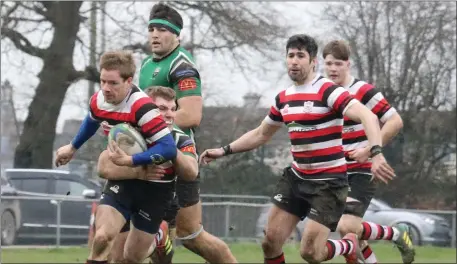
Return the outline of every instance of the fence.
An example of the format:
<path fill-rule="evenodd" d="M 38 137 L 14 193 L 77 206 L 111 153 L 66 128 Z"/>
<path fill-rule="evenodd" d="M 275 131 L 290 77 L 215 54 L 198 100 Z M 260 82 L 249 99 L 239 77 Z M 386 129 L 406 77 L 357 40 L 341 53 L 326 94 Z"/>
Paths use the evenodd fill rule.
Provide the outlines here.
<path fill-rule="evenodd" d="M 24 228 L 29 230 L 28 236 L 37 239 L 51 239 L 55 241 L 55 246 L 59 247 L 63 241 L 72 238 L 84 243 L 88 235 L 91 204 L 99 200 L 90 200 L 72 196 L 1 196 L 3 208 L 3 201 L 20 201 L 22 213 L 21 228 L 18 232 L 20 238 Z M 263 235 L 262 231 L 266 220 L 267 211 L 270 207 L 269 198 L 265 196 L 231 195 L 202 194 L 203 214 L 203 225 L 207 231 L 227 241 L 259 241 Z M 415 227 L 422 242 L 438 245 L 456 247 L 456 212 L 452 211 L 419 210 L 405 209 L 390 209 L 404 214 L 408 212 L 415 213 L 407 217 L 411 220 L 422 218 L 424 225 Z M 39 222 L 37 215 L 33 216 L 33 210 L 38 211 L 38 215 L 42 217 L 46 216 L 48 220 Z M 302 222 L 298 226 L 296 235 L 300 235 Z M 38 208 L 47 208 L 47 213 Z M 383 210 L 384 215 L 388 210 Z"/>

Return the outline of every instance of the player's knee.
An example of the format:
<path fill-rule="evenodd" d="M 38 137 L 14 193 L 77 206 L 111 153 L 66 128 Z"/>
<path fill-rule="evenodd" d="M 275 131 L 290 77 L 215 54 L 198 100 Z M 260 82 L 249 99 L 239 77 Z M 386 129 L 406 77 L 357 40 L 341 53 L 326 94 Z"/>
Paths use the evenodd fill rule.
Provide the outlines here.
<path fill-rule="evenodd" d="M 176 236 L 179 238 L 184 238 L 189 236 L 193 234 L 192 229 L 193 228 L 185 227 L 178 227 L 180 228 L 176 228 L 175 233 L 176 231 Z"/>
<path fill-rule="evenodd" d="M 361 221 L 362 220 L 357 217 L 350 215 L 343 215 L 338 224 L 337 229 L 341 236 L 343 236 L 349 233 L 354 233 L 358 234 L 361 228 Z"/>
<path fill-rule="evenodd" d="M 105 250 L 108 246 L 110 242 L 114 240 L 115 236 L 115 234 L 113 234 L 102 229 L 103 230 L 97 230 L 97 231 L 94 237 L 93 244 L 94 252 L 95 254 L 99 254 Z"/>
<path fill-rule="evenodd" d="M 314 244 L 314 239 L 310 238 L 303 240 L 301 247 L 300 248 L 300 255 L 302 258 L 303 259 L 309 263 L 317 263 L 318 261 L 317 251 L 316 250 Z"/>
<path fill-rule="evenodd" d="M 111 252 L 109 256 L 108 254 L 108 263 L 125 263 L 125 260 L 123 259 L 123 255 L 122 251 L 121 253 L 115 253 Z"/>
<path fill-rule="evenodd" d="M 270 251 L 275 251 L 276 248 L 281 246 L 277 238 L 280 234 L 280 232 L 278 229 L 274 228 L 270 228 L 264 231 L 265 236 L 262 242 L 262 248 L 265 253 L 272 252 Z"/>
<path fill-rule="evenodd" d="M 123 257 L 123 263 L 140 263 L 145 259 L 141 259 L 143 258 L 143 253 L 132 249 L 125 248 L 124 250 Z"/>
<path fill-rule="evenodd" d="M 353 233 L 355 231 L 351 230 L 353 229 L 351 223 L 349 223 L 346 221 L 341 221 L 338 223 L 337 230 L 341 236 L 343 236 L 349 233 Z"/>

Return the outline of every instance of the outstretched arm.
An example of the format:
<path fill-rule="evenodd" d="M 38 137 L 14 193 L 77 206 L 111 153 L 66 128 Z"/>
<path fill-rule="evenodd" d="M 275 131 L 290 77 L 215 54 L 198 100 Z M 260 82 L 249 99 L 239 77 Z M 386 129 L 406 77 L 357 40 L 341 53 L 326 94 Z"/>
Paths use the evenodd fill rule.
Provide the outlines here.
<path fill-rule="evenodd" d="M 202 154 L 200 158 L 200 163 L 206 164 L 217 158 L 234 153 L 238 153 L 252 150 L 268 142 L 277 131 L 279 130 L 280 126 L 270 124 L 263 120 L 260 126 L 246 133 L 236 140 L 229 144 L 223 147 L 217 149 L 213 149 L 205 150 Z"/>

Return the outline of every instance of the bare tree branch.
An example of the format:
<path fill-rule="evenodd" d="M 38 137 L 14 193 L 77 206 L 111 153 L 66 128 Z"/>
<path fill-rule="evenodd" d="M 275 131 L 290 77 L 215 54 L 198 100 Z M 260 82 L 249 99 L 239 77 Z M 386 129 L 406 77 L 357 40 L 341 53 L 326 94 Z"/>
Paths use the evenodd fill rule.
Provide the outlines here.
<path fill-rule="evenodd" d="M 20 33 L 18 31 L 8 28 L 4 28 L 3 26 L 1 30 L 3 34 L 3 35 L 10 39 L 13 43 L 15 47 L 28 54 L 36 57 L 43 58 L 46 56 L 47 52 L 45 49 L 42 49 L 32 45 L 30 41 Z"/>
<path fill-rule="evenodd" d="M 73 71 L 68 77 L 68 82 L 71 83 L 83 79 L 94 82 L 99 83 L 100 81 L 100 74 L 96 68 L 91 67 L 87 66 L 84 71 L 80 71 L 74 70 Z"/>

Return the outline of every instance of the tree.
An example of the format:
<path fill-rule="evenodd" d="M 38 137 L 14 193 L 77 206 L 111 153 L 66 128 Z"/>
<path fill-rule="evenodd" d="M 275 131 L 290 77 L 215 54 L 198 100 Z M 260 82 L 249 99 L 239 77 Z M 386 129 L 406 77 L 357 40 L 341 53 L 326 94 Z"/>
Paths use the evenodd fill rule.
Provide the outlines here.
<path fill-rule="evenodd" d="M 90 10 L 82 10 L 83 1 L 63 2 L 54 1 L 52 2 L 42 1 L 40 2 L 1 2 L 1 17 L 2 42 L 7 40 L 23 53 L 33 56 L 42 60 L 43 66 L 38 75 L 39 82 L 32 100 L 15 155 L 15 167 L 51 168 L 56 124 L 68 87 L 75 82 L 83 79 L 98 82 L 98 73 L 95 68 L 89 66 L 83 71 L 76 70 L 74 64 L 74 56 L 76 43 L 89 50 L 84 40 L 78 34 L 82 26 L 88 27 L 88 22 L 85 16 Z M 209 3 L 195 2 L 172 2 L 173 6 L 184 12 L 190 12 L 199 11 L 197 17 L 204 20 L 198 20 L 198 28 L 204 28 L 215 35 L 206 40 L 193 49 L 206 49 L 211 51 L 226 50 L 235 52 L 240 55 L 237 61 L 242 66 L 253 52 L 262 51 L 264 55 L 268 55 L 275 42 L 275 38 L 285 33 L 276 21 L 268 17 L 267 13 L 269 4 L 265 4 L 262 11 L 253 11 L 255 6 L 247 3 L 213 2 Z M 120 8 L 128 21 L 123 21 L 112 14 L 119 11 L 119 8 L 111 9 L 102 7 L 105 15 L 119 27 L 118 34 L 131 36 L 135 34 L 144 36 L 146 32 L 136 30 L 136 25 L 142 21 L 142 28 L 146 28 L 147 23 L 146 18 L 138 15 L 133 9 L 138 3 L 128 3 L 126 9 Z M 50 43 L 46 48 L 30 39 L 26 36 L 32 33 L 49 36 Z M 131 38 L 122 38 L 118 43 L 123 43 Z M 113 34 L 110 42 L 115 43 Z M 242 54 L 251 50 L 251 54 Z M 33 30 L 28 31 L 32 26 Z"/>
<path fill-rule="evenodd" d="M 97 80 L 97 76 L 89 68 L 85 71 L 77 71 L 73 64 L 73 55 L 78 31 L 83 18 L 78 11 L 81 6 L 81 0 L 71 2 L 2 2 L 1 8 L 2 18 L 2 24 L 1 29 L 3 36 L 13 43 L 16 48 L 29 55 L 40 58 L 43 62 L 43 66 L 38 75 L 40 80 L 36 89 L 36 93 L 30 105 L 28 115 L 25 121 L 19 144 L 16 149 L 15 156 L 15 167 L 25 167 L 50 168 L 52 163 L 53 144 L 55 136 L 56 123 L 65 94 L 70 84 L 82 78 Z M 32 23 L 37 27 L 45 24 L 52 27 L 52 40 L 47 48 L 42 48 L 32 43 L 20 30 L 21 26 Z"/>
<path fill-rule="evenodd" d="M 455 60 L 456 46 L 456 4 L 449 2 L 353 2 L 327 6 L 323 18 L 334 25 L 335 34 L 348 41 L 351 48 L 354 69 L 359 78 L 375 84 L 394 107 L 400 111 L 405 124 L 402 134 L 391 144 L 387 145 L 386 153 L 390 162 L 394 164 L 399 176 L 394 184 L 380 190 L 386 197 L 391 197 L 392 202 L 398 202 L 403 198 L 412 204 L 415 198 L 408 194 L 427 190 L 431 183 L 437 181 L 443 174 L 441 170 L 443 158 L 456 151 L 455 122 L 455 78 L 456 64 Z M 419 183 L 425 183 L 419 188 Z"/>

